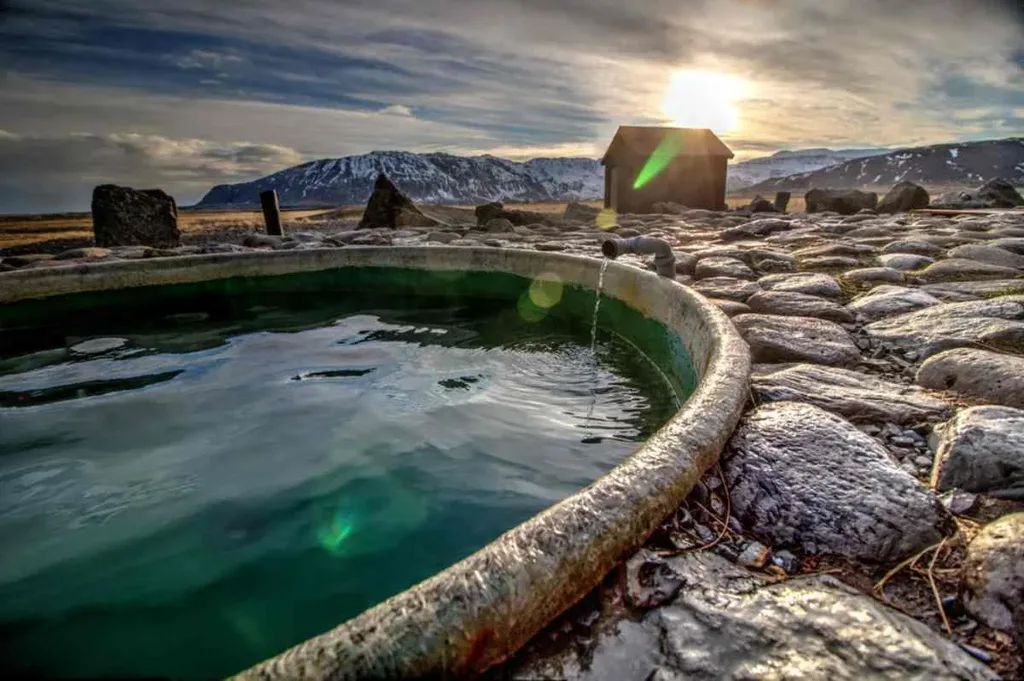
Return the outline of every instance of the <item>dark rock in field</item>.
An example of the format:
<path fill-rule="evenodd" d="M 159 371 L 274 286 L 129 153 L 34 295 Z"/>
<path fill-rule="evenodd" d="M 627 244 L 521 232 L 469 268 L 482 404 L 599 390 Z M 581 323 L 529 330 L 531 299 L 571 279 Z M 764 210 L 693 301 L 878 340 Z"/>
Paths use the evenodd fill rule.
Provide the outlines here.
<path fill-rule="evenodd" d="M 485 226 L 491 219 L 502 218 L 509 220 L 513 225 L 549 224 L 548 216 L 540 213 L 505 209 L 501 202 L 493 202 L 475 207 L 475 214 L 478 225 Z"/>
<path fill-rule="evenodd" d="M 911 182 L 904 181 L 897 184 L 885 194 L 878 205 L 877 212 L 882 213 L 891 213 L 904 212 L 928 207 L 930 200 L 929 193 L 923 187 Z"/>
<path fill-rule="evenodd" d="M 745 417 L 730 440 L 723 455 L 722 469 L 730 486 L 733 511 L 744 526 L 775 545 L 798 548 L 810 554 L 829 553 L 881 563 L 897 562 L 935 543 L 955 530 L 955 523 L 936 497 L 907 473 L 896 466 L 885 448 L 846 420 L 811 405 L 783 402 L 759 407 Z"/>
<path fill-rule="evenodd" d="M 733 323 L 749 346 L 755 362 L 764 363 L 789 362 L 806 362 L 829 365 L 851 365 L 860 361 L 860 353 L 849 334 L 838 324 L 820 319 L 801 317 L 788 317 L 760 314 L 744 314 L 733 318 Z"/>
<path fill-rule="evenodd" d="M 987 300 L 942 304 L 871 323 L 864 328 L 870 336 L 911 349 L 924 356 L 956 347 L 985 345 L 998 347 L 1006 345 L 1019 346 L 1024 343 L 1024 296 L 1014 295 L 994 298 Z"/>
<path fill-rule="evenodd" d="M 811 404 L 858 423 L 875 423 L 880 421 L 898 424 L 910 423 L 946 417 L 950 411 L 950 406 L 922 390 L 844 369 L 804 364 L 800 364 L 769 372 L 758 372 L 752 379 L 752 390 L 762 402 L 796 401 Z"/>
<path fill-rule="evenodd" d="M 1015 513 L 1001 518 L 985 526 L 969 545 L 963 571 L 964 601 L 969 611 L 988 626 L 1011 633 L 1019 645 L 1024 645 L 1024 513 Z"/>
<path fill-rule="evenodd" d="M 1009 181 L 1001 178 L 994 178 L 975 190 L 947 192 L 940 197 L 933 207 L 956 209 L 992 208 L 1011 208 L 1024 205 L 1024 200 Z"/>
<path fill-rule="evenodd" d="M 743 209 L 751 213 L 772 213 L 777 212 L 775 206 L 772 202 L 761 196 L 758 195 Z"/>
<path fill-rule="evenodd" d="M 623 613 L 598 618 L 584 644 L 542 647 L 500 670 L 492 679 L 564 679 L 568 681 L 674 681 L 820 679 L 841 681 L 925 679 L 939 681 L 991 681 L 998 677 L 956 645 L 918 622 L 849 587 L 830 576 L 800 577 L 775 584 L 710 552 L 695 552 L 665 559 L 665 563 L 685 586 L 671 602 L 636 619 Z"/>
<path fill-rule="evenodd" d="M 1024 500 L 1024 410 L 993 406 L 983 406 L 963 409 L 941 430 L 932 478 L 934 488 L 944 491 L 956 488 L 1006 499 Z"/>
<path fill-rule="evenodd" d="M 583 222 L 591 222 L 595 220 L 600 213 L 601 209 L 577 202 L 570 202 L 567 206 L 563 218 L 569 220 Z"/>
<path fill-rule="evenodd" d="M 495 218 L 488 221 L 483 227 L 485 231 L 497 233 L 509 233 L 513 232 L 513 225 L 507 218 Z"/>
<path fill-rule="evenodd" d="M 1011 183 L 1003 178 L 994 178 L 982 185 L 976 192 L 976 197 L 988 207 L 997 208 L 1010 208 L 1024 205 L 1024 200 Z"/>
<path fill-rule="evenodd" d="M 924 387 L 939 390 L 950 390 L 994 404 L 1024 409 L 1024 356 L 1014 355 L 973 348 L 959 348 L 936 354 L 923 363 L 916 375 L 916 382 Z"/>
<path fill-rule="evenodd" d="M 93 220 L 94 239 L 97 246 L 106 247 L 137 245 L 168 248 L 180 245 L 180 233 L 177 222 L 177 211 L 174 199 L 160 189 L 140 190 L 114 185 L 101 185 L 94 188 L 91 207 Z"/>
<path fill-rule="evenodd" d="M 791 197 L 791 192 L 785 191 L 780 191 L 775 194 L 774 207 L 777 213 L 786 213 L 787 208 Z"/>
<path fill-rule="evenodd" d="M 850 323 L 854 321 L 854 314 L 838 303 L 816 296 L 800 293 L 780 291 L 759 291 L 745 301 L 754 312 L 765 314 L 804 317 L 811 317 L 823 319 L 839 323 Z"/>
<path fill-rule="evenodd" d="M 386 175 L 382 173 L 377 177 L 373 190 L 358 226 L 358 229 L 412 227 L 432 227 L 440 225 L 439 221 L 424 215 L 414 203 L 392 183 Z"/>
<path fill-rule="evenodd" d="M 853 215 L 864 209 L 875 209 L 878 202 L 877 193 L 854 190 L 812 189 L 805 194 L 806 209 L 808 213 L 825 212 L 833 212 L 843 215 Z"/>

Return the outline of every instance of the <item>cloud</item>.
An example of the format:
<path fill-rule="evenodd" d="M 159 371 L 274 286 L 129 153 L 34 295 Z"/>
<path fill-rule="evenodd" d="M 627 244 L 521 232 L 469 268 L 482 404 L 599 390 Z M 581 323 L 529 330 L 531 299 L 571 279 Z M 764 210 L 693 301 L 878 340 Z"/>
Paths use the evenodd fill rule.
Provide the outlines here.
<path fill-rule="evenodd" d="M 229 145 L 240 139 L 292 149 L 306 159 L 392 148 L 520 155 L 602 150 L 618 123 L 665 124 L 660 103 L 673 72 L 686 67 L 727 73 L 748 84 L 739 104 L 741 127 L 726 137 L 741 156 L 807 146 L 895 146 L 1024 133 L 1019 112 L 1024 109 L 1024 13 L 1013 0 L 654 0 L 347 0 L 343 3 L 326 0 L 180 0 L 172 5 L 151 0 L 12 0 L 13 10 L 0 20 L 0 88 L 0 127 L 20 135 L 61 137 L 77 130 L 100 136 L 135 134 Z"/>
<path fill-rule="evenodd" d="M 17 171 L 0 177 L 0 193 L 5 197 L 4 212 L 80 209 L 87 205 L 92 187 L 104 183 L 124 184 L 142 188 L 172 184 L 180 203 L 188 203 L 214 184 L 237 181 L 301 162 L 304 158 L 296 151 L 282 146 L 244 142 L 220 143 L 197 139 L 174 139 L 153 135 L 129 134 L 74 134 L 47 136 L 0 134 L 0 165 Z"/>

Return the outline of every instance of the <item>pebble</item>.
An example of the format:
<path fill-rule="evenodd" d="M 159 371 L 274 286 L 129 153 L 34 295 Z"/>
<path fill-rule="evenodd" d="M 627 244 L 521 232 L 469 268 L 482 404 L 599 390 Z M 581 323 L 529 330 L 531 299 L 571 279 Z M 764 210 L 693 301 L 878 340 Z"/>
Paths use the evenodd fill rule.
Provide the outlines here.
<path fill-rule="evenodd" d="M 756 541 L 752 541 L 746 545 L 744 549 L 739 554 L 737 561 L 746 567 L 756 569 L 761 569 L 768 561 L 770 554 L 769 548 Z"/>

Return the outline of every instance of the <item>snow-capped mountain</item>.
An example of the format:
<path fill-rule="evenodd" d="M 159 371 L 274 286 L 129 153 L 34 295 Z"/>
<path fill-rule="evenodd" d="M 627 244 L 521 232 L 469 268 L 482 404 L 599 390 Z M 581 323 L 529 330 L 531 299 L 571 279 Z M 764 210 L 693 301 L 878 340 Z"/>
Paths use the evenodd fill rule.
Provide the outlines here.
<path fill-rule="evenodd" d="M 749 191 L 772 192 L 779 190 L 801 190 L 813 187 L 848 188 L 859 187 L 887 187 L 902 181 L 910 181 L 926 186 L 976 186 L 994 178 L 1003 178 L 1016 185 L 1024 184 L 1024 137 L 999 140 L 935 145 L 903 149 L 872 157 L 857 159 L 810 172 L 803 172 L 785 177 L 769 179 L 749 188 Z"/>
<path fill-rule="evenodd" d="M 338 206 L 364 203 L 372 191 L 377 175 L 383 172 L 414 201 L 426 204 L 471 204 L 497 200 L 504 201 L 594 200 L 603 197 L 603 172 L 598 160 L 583 158 L 543 158 L 521 163 L 491 156 L 463 157 L 442 153 L 421 154 L 395 151 L 378 151 L 363 155 L 314 161 L 280 171 L 251 182 L 216 186 L 203 197 L 196 207 L 209 208 L 258 206 L 260 191 L 275 189 L 282 206 Z"/>
<path fill-rule="evenodd" d="M 822 148 L 775 152 L 771 155 L 729 165 L 727 181 L 727 190 L 731 192 L 755 185 L 771 178 L 784 177 L 800 173 L 804 173 L 843 163 L 850 160 L 887 153 L 890 149 L 852 149 L 834 150 Z"/>

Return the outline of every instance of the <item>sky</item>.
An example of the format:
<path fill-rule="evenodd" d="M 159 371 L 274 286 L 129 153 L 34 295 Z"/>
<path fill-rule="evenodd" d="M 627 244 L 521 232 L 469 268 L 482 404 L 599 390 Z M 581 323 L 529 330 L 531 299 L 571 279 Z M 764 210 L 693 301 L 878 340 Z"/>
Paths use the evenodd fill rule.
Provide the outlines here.
<path fill-rule="evenodd" d="M 901 146 L 1024 135 L 1024 0 L 0 0 L 0 213 L 87 210 L 92 186 L 106 182 L 165 189 L 186 206 L 215 184 L 248 180 L 303 161 L 390 149 L 495 155 L 518 159 L 546 156 L 600 156 L 618 125 L 697 124 L 713 126 L 741 159 L 793 148 Z"/>

